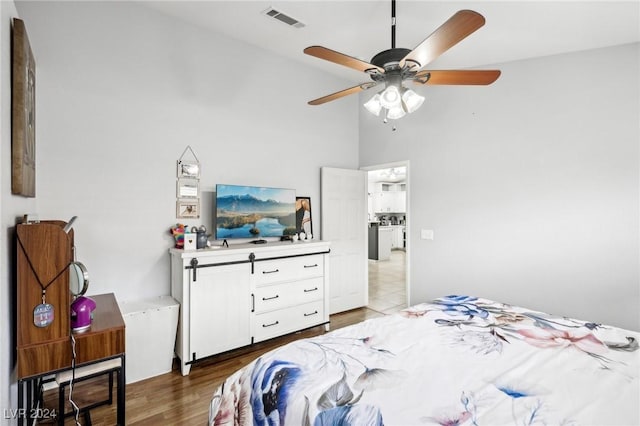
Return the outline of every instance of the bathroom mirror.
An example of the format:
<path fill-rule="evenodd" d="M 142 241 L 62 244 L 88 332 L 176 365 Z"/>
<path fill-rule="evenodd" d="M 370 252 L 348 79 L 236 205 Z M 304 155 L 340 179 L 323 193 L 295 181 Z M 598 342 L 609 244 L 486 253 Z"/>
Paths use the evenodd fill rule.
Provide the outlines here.
<path fill-rule="evenodd" d="M 74 297 L 78 297 L 84 295 L 88 289 L 89 279 L 88 272 L 86 268 L 82 263 L 75 261 L 70 264 L 69 269 L 69 285 L 70 291 Z"/>

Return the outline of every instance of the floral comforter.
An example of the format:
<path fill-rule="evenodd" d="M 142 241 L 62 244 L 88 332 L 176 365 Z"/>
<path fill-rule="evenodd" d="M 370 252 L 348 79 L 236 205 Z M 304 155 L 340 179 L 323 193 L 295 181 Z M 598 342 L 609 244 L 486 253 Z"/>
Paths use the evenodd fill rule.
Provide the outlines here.
<path fill-rule="evenodd" d="M 464 296 L 449 296 L 409 308 L 397 314 L 366 321 L 316 337 L 297 341 L 268 352 L 228 378 L 212 397 L 209 418 L 210 425 L 475 425 L 640 425 L 640 352 L 637 347 L 640 333 L 603 325 L 550 315 L 483 299 Z"/>

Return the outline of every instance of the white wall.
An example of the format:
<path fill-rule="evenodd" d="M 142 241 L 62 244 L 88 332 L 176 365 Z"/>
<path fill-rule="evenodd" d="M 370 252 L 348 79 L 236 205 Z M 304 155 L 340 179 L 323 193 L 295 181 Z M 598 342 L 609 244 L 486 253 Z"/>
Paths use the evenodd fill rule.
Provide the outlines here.
<path fill-rule="evenodd" d="M 428 87 L 419 89 L 427 98 L 421 109 L 397 122 L 398 131 L 392 132 L 376 118 L 360 108 L 360 163 L 365 166 L 410 159 L 410 225 L 411 303 L 447 294 L 471 294 L 564 315 L 640 330 L 639 247 L 639 153 L 640 129 L 639 44 L 635 44 L 497 65 L 504 72 L 498 81 L 489 87 Z M 420 239 L 420 229 L 434 229 L 434 241 Z"/>
<path fill-rule="evenodd" d="M 20 2 L 16 7 L 25 24 L 36 60 L 36 105 L 37 175 L 35 200 L 10 195 L 10 34 L 8 21 L 17 12 L 12 1 L 1 1 L 2 91 L 2 234 L 2 283 L 0 297 L 1 362 L 0 367 L 0 408 L 16 408 L 15 377 L 11 378 L 13 345 L 6 344 L 12 332 L 13 228 L 17 218 L 28 212 L 38 212 L 41 219 L 63 219 L 79 216 L 74 228 L 78 259 L 89 268 L 91 294 L 114 292 L 119 300 L 131 300 L 169 293 L 169 248 L 174 245 L 168 229 L 177 222 L 175 211 L 176 162 L 188 144 L 202 162 L 203 218 L 182 223 L 211 226 L 212 193 L 216 183 L 227 183 L 295 188 L 299 194 L 312 197 L 314 210 L 320 212 L 320 167 L 326 165 L 349 168 L 358 167 L 358 127 L 357 98 L 346 99 L 327 108 L 309 107 L 305 102 L 317 96 L 316 87 L 341 87 L 349 84 L 331 76 L 220 35 L 188 25 L 136 4 L 123 2 Z M 295 31 L 284 26 L 277 30 Z"/>
<path fill-rule="evenodd" d="M 176 161 L 189 144 L 202 164 L 203 218 L 182 223 L 212 226 L 210 210 L 215 183 L 227 183 L 295 188 L 299 194 L 311 196 L 319 210 L 319 168 L 324 165 L 357 167 L 358 114 L 355 99 L 336 104 L 334 108 L 313 108 L 305 103 L 315 95 L 314 86 L 340 87 L 344 82 L 237 41 L 186 24 L 139 5 L 123 2 L 22 2 L 17 6 L 25 21 L 37 61 L 38 200 L 41 217 L 63 219 L 78 215 L 75 230 L 78 259 L 86 264 L 91 275 L 91 293 L 115 292 L 117 298 L 130 299 L 169 293 L 169 261 L 167 249 L 173 244 L 168 228 L 177 222 L 175 211 Z M 296 31 L 285 26 L 277 30 Z"/>

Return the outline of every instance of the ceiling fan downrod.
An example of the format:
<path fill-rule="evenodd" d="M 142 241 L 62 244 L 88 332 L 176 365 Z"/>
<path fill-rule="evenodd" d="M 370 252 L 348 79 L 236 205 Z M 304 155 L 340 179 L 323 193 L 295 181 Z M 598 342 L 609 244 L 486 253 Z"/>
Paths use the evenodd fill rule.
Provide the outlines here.
<path fill-rule="evenodd" d="M 391 22 L 391 49 L 395 49 L 396 45 L 396 0 L 392 0 L 391 5 L 391 13 L 392 17 Z"/>

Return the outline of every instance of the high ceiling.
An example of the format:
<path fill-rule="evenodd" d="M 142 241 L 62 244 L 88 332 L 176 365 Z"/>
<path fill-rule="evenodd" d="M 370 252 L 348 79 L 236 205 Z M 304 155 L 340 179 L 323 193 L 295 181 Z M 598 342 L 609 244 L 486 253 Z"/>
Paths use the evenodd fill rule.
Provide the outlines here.
<path fill-rule="evenodd" d="M 461 9 L 472 9 L 486 17 L 486 25 L 452 48 L 427 67 L 434 69 L 481 67 L 504 62 L 635 42 L 640 42 L 640 1 L 496 1 L 396 1 L 396 46 L 412 49 L 456 12 Z M 303 48 L 312 45 L 320 45 L 369 62 L 372 56 L 391 47 L 391 1 L 352 0 L 348 1 L 214 1 L 147 1 L 140 4 L 199 26 L 205 27 L 280 55 L 332 73 L 356 84 L 368 80 L 362 73 L 303 54 Z M 300 21 L 306 25 L 298 29 L 268 17 L 262 12 L 271 7 Z"/>

